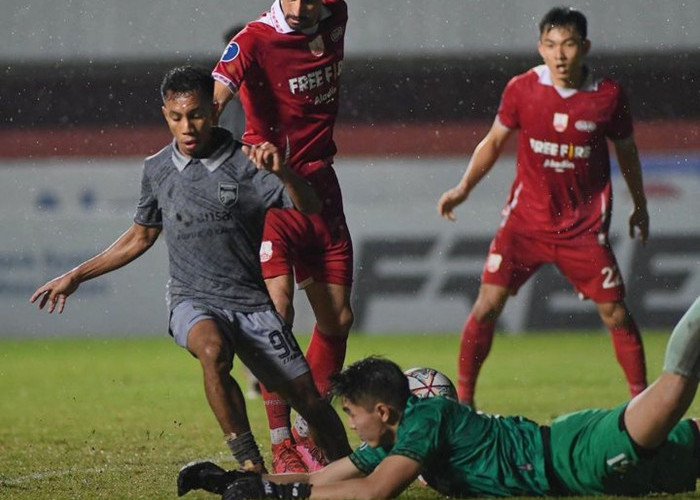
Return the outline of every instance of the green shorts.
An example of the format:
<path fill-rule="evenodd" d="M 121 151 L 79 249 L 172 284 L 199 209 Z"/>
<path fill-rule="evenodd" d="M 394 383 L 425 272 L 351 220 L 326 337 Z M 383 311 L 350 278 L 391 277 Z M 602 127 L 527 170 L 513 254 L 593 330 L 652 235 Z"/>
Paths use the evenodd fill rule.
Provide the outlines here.
<path fill-rule="evenodd" d="M 696 426 L 689 420 L 682 421 L 673 428 L 664 444 L 654 451 L 641 450 L 634 445 L 623 425 L 623 415 L 626 404 L 611 410 L 586 410 L 558 417 L 551 425 L 551 444 L 552 462 L 555 475 L 565 493 L 582 495 L 607 494 L 634 496 L 660 492 L 675 493 L 695 490 L 699 461 L 696 443 L 698 434 Z"/>

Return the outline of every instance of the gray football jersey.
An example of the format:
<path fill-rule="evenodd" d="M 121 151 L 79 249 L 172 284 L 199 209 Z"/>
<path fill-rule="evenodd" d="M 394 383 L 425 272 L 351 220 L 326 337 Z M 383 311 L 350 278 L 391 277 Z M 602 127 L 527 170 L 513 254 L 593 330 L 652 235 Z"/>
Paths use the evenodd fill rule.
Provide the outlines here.
<path fill-rule="evenodd" d="M 170 276 L 168 287 L 168 303 L 171 310 L 183 300 L 192 300 L 226 309 L 248 312 L 264 310 L 272 307 L 261 273 L 259 255 L 265 212 L 270 206 L 288 208 L 293 206 L 279 178 L 274 174 L 257 169 L 226 130 L 214 128 L 212 137 L 222 145 L 207 159 L 191 159 L 182 155 L 173 142 L 158 153 L 146 159 L 143 171 L 140 199 L 134 221 L 145 226 L 162 227 L 168 249 Z"/>

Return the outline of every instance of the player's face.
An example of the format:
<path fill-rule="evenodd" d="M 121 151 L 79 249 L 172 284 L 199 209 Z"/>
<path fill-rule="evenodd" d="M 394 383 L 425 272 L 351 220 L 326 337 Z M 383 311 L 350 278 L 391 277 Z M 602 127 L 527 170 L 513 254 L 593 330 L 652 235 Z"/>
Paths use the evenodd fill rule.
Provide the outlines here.
<path fill-rule="evenodd" d="M 389 429 L 386 424 L 386 420 L 376 404 L 370 411 L 361 405 L 356 404 L 344 397 L 342 399 L 342 409 L 347 414 L 348 425 L 358 436 L 364 442 L 373 447 L 393 443 L 387 443 L 387 439 L 391 439 Z"/>
<path fill-rule="evenodd" d="M 568 27 L 554 27 L 547 31 L 542 33 L 538 42 L 538 50 L 552 76 L 553 83 L 557 86 L 569 88 L 578 88 L 582 82 L 583 59 L 590 48 L 590 43 L 587 39 L 583 39 L 577 31 Z"/>
<path fill-rule="evenodd" d="M 200 93 L 196 91 L 185 93 L 176 93 L 168 92 L 164 100 L 162 110 L 167 123 L 179 150 L 183 155 L 196 158 L 203 156 L 207 153 L 211 135 L 213 105 L 200 98 Z"/>
<path fill-rule="evenodd" d="M 311 28 L 317 24 L 320 16 L 322 4 L 322 0 L 280 0 L 281 7 L 285 15 L 285 18 L 290 28 L 296 31 L 300 31 Z"/>

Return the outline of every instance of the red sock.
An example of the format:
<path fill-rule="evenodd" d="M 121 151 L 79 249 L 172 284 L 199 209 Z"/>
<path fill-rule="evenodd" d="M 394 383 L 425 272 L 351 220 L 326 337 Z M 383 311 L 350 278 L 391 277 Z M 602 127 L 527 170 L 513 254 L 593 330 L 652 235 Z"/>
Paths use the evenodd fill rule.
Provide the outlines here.
<path fill-rule="evenodd" d="M 285 428 L 290 428 L 290 406 L 276 393 L 268 391 L 263 384 L 260 384 L 266 413 L 270 430 Z"/>
<path fill-rule="evenodd" d="M 631 397 L 635 396 L 641 392 L 647 387 L 646 368 L 643 345 L 637 325 L 631 317 L 628 326 L 615 327 L 610 330 L 612 341 L 617 359 L 623 370 L 627 381 Z"/>
<path fill-rule="evenodd" d="M 478 322 L 471 313 L 465 323 L 461 334 L 458 364 L 458 396 L 461 403 L 473 404 L 476 382 L 480 369 L 490 350 L 495 330 L 495 322 Z"/>
<path fill-rule="evenodd" d="M 330 376 L 339 372 L 342 368 L 346 354 L 347 336 L 333 336 L 325 334 L 319 330 L 316 324 L 306 353 L 306 358 L 311 370 L 317 388 L 322 395 L 326 395 L 330 388 Z"/>

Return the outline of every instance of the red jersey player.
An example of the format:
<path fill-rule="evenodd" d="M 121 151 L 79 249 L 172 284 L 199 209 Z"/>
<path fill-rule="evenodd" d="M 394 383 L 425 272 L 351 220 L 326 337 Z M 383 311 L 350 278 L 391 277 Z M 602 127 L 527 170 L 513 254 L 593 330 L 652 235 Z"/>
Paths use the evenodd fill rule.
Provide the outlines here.
<path fill-rule="evenodd" d="M 333 129 L 338 110 L 339 84 L 343 60 L 347 5 L 343 0 L 275 0 L 271 8 L 232 39 L 212 73 L 216 80 L 215 99 L 221 108 L 235 95 L 239 97 L 245 111 L 246 125 L 243 142 L 252 145 L 269 141 L 286 153 L 287 166 L 313 184 L 325 207 L 321 213 L 310 217 L 294 210 L 268 210 L 260 254 L 263 276 L 277 310 L 290 325 L 294 318 L 293 304 L 294 278 L 305 291 L 316 316 L 316 322 L 306 356 L 319 391 L 324 395 L 329 387 L 328 376 L 341 370 L 344 361 L 347 338 L 353 319 L 350 303 L 353 259 L 352 244 L 345 220 L 340 189 L 332 164 L 336 148 L 333 139 Z M 263 390 L 273 449 L 273 471 L 278 472 L 301 472 L 319 469 L 325 462 L 308 436 L 307 426 L 300 418 L 290 430 L 289 407 L 279 396 Z"/>
<path fill-rule="evenodd" d="M 637 327 L 624 302 L 624 287 L 608 237 L 612 200 L 608 139 L 613 142 L 620 167 L 634 204 L 629 220 L 630 237 L 634 237 L 636 227 L 644 244 L 647 238 L 649 222 L 639 160 L 628 102 L 620 86 L 613 80 L 595 78 L 582 61 L 590 48 L 585 15 L 571 8 L 553 8 L 541 20 L 538 50 L 545 63 L 515 77 L 506 86 L 494 124 L 475 150 L 464 176 L 457 185 L 443 194 L 438 203 L 438 212 L 447 219 L 456 220 L 453 211 L 488 172 L 498 158 L 505 142 L 515 129 L 519 129 L 516 175 L 502 215 L 502 222 L 491 244 L 482 275 L 478 297 L 463 328 L 460 345 L 458 393 L 462 402 L 473 404 L 474 390 L 479 370 L 490 349 L 496 322 L 509 296 L 515 293 L 543 263 L 553 262 L 580 294 L 596 303 L 602 321 L 610 331 L 617 358 L 625 373 L 631 394 L 636 395 L 646 387 L 646 373 L 642 341 Z"/>

